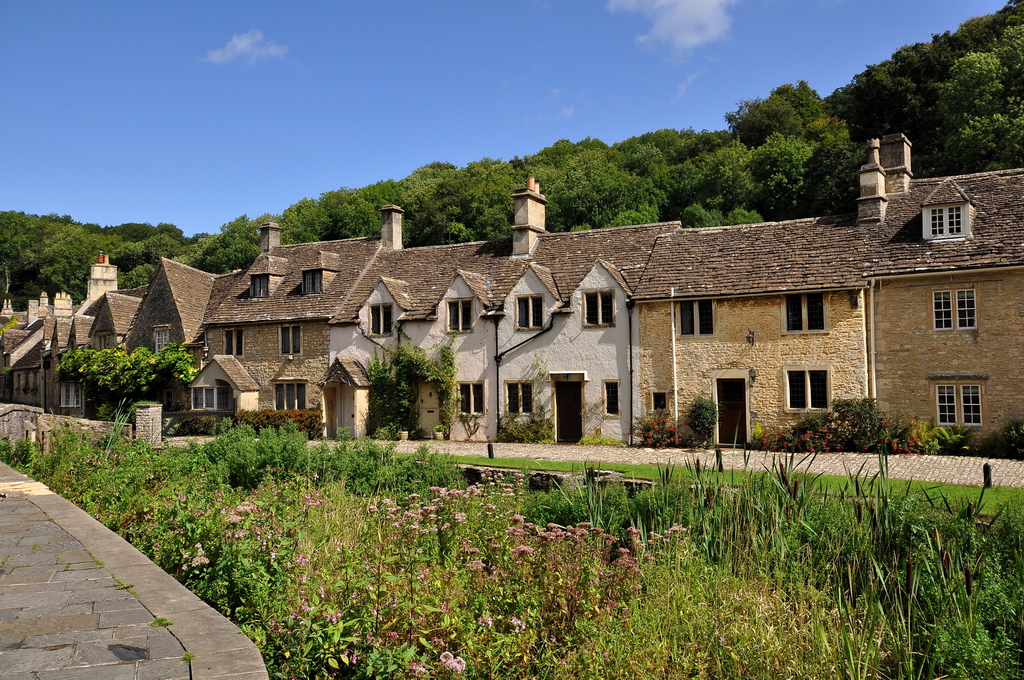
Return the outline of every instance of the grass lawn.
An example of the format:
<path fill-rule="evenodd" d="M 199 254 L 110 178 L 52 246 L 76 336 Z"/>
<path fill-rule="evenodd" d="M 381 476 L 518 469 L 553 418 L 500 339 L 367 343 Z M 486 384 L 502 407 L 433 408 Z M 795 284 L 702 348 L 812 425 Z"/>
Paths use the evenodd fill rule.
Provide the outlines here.
<path fill-rule="evenodd" d="M 920 482 L 911 480 L 889 479 L 892 493 L 899 496 L 907 495 L 932 498 L 934 502 L 940 503 L 943 495 L 953 508 L 966 502 L 977 503 L 981 491 L 981 487 L 952 485 L 935 482 Z M 584 466 L 577 462 L 508 458 L 490 458 L 479 456 L 453 456 L 456 462 L 463 464 L 541 471 L 579 471 Z M 1007 503 L 1018 504 L 1024 503 L 1024 489 L 1013 487 L 996 487 L 984 491 L 984 510 L 991 513 Z M 661 466 L 600 463 L 598 469 L 620 472 L 626 477 L 651 480 L 658 479 Z M 850 486 L 850 479 L 843 476 L 819 475 L 817 479 L 818 483 L 829 490 L 829 494 L 842 492 Z M 753 468 L 747 471 L 726 469 L 723 474 L 726 480 L 739 482 L 748 476 L 762 476 L 771 473 Z M 675 475 L 686 474 L 686 465 L 675 465 Z"/>

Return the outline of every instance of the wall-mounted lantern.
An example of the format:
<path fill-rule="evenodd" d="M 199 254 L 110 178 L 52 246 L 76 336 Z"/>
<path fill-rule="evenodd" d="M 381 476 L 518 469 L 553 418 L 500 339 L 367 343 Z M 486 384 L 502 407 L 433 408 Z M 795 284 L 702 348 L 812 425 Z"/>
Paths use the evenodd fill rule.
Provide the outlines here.
<path fill-rule="evenodd" d="M 753 330 L 748 329 L 748 333 L 746 336 L 746 340 L 752 347 L 755 343 L 755 335 Z"/>
<path fill-rule="evenodd" d="M 751 368 L 748 373 L 751 383 L 755 382 L 759 374 L 755 368 Z"/>

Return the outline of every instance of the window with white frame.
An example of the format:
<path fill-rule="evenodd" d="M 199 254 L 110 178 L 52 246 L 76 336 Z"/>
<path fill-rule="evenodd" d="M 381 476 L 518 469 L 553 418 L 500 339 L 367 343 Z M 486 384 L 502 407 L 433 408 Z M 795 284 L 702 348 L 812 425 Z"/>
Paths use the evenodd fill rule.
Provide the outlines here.
<path fill-rule="evenodd" d="M 473 304 L 472 299 L 448 300 L 448 319 L 447 328 L 449 332 L 472 332 L 472 318 Z"/>
<path fill-rule="evenodd" d="M 154 351 L 159 352 L 169 344 L 170 344 L 170 332 L 169 328 L 157 328 L 153 330 L 154 346 Z"/>
<path fill-rule="evenodd" d="M 225 333 L 224 354 L 229 355 L 243 355 L 243 333 L 241 329 L 227 329 Z"/>
<path fill-rule="evenodd" d="M 318 269 L 313 270 L 308 270 L 303 272 L 303 287 L 302 289 L 304 294 L 318 293 L 322 293 L 322 270 Z"/>
<path fill-rule="evenodd" d="M 788 408 L 794 410 L 819 409 L 827 409 L 829 405 L 829 386 L 827 370 L 786 370 L 787 378 Z"/>
<path fill-rule="evenodd" d="M 484 392 L 482 383 L 460 383 L 459 387 L 460 393 L 460 412 L 467 414 L 481 414 L 485 412 Z"/>
<path fill-rule="evenodd" d="M 528 414 L 533 412 L 533 381 L 523 381 L 521 382 L 510 382 L 506 383 L 507 400 L 507 411 L 511 413 L 526 413 Z"/>
<path fill-rule="evenodd" d="M 541 328 L 543 320 L 543 296 L 522 296 L 517 298 L 517 329 L 537 329 Z"/>
<path fill-rule="evenodd" d="M 808 293 L 806 294 L 791 294 L 785 296 L 785 309 L 786 331 L 791 332 L 822 330 L 826 328 L 825 318 L 824 297 L 822 293 Z"/>
<path fill-rule="evenodd" d="M 192 397 L 192 410 L 211 410 L 226 411 L 231 410 L 231 393 L 229 387 L 194 387 L 191 389 Z"/>
<path fill-rule="evenodd" d="M 280 382 L 275 384 L 275 406 L 277 410 L 292 410 L 297 409 L 301 410 L 306 408 L 306 383 L 302 382 Z"/>
<path fill-rule="evenodd" d="M 620 413 L 619 396 L 619 381 L 607 381 L 603 383 L 604 391 L 604 399 L 605 405 L 604 412 L 609 415 L 617 415 Z"/>
<path fill-rule="evenodd" d="M 981 390 L 980 385 L 947 385 L 936 385 L 936 422 L 940 425 L 982 425 Z"/>
<path fill-rule="evenodd" d="M 939 330 L 949 330 L 954 328 L 953 305 L 954 298 L 956 303 L 956 328 L 962 330 L 977 329 L 977 308 L 976 293 L 973 288 L 953 291 L 933 291 L 933 311 L 934 329 Z"/>
<path fill-rule="evenodd" d="M 301 326 L 284 326 L 280 328 L 280 341 L 282 355 L 293 355 L 301 353 Z"/>
<path fill-rule="evenodd" d="M 970 212 L 968 203 L 942 206 L 930 206 L 923 209 L 923 235 L 926 240 L 964 237 L 969 234 L 970 224 Z"/>
<path fill-rule="evenodd" d="M 60 406 L 64 408 L 80 408 L 82 404 L 82 389 L 80 384 L 76 383 L 60 383 Z"/>
<path fill-rule="evenodd" d="M 615 325 L 614 310 L 614 294 L 612 290 L 587 292 L 583 293 L 584 311 L 583 325 L 591 327 L 609 327 Z"/>
<path fill-rule="evenodd" d="M 714 312 L 713 301 L 709 299 L 703 300 L 692 300 L 680 302 L 678 306 L 679 318 L 679 334 L 684 335 L 709 335 L 714 333 Z"/>
<path fill-rule="evenodd" d="M 385 304 L 370 305 L 370 329 L 371 335 L 391 335 L 393 327 L 393 309 L 391 303 Z"/>

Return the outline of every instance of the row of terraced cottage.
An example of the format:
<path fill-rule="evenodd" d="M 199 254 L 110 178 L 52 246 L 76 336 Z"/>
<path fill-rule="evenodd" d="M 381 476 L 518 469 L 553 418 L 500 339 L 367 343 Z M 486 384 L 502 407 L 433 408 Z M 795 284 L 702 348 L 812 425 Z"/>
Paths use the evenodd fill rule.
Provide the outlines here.
<path fill-rule="evenodd" d="M 151 347 L 179 341 L 193 347 L 203 367 L 192 385 L 167 389 L 166 403 L 187 402 L 195 410 L 320 408 L 327 436 L 365 435 L 369 387 L 368 362 L 404 341 L 426 348 L 450 341 L 456 357 L 460 419 L 450 436 L 494 439 L 503 414 L 543 409 L 553 417 L 558 441 L 574 441 L 598 427 L 604 436 L 629 440 L 632 421 L 655 410 L 684 416 L 695 396 L 712 397 L 720 406 L 719 442 L 748 441 L 755 425 L 789 424 L 841 398 L 875 397 L 882 407 L 945 424 L 971 424 L 982 435 L 1024 415 L 1020 376 L 1024 297 L 1024 169 L 913 180 L 910 142 L 898 133 L 869 143 L 856 214 L 716 228 L 684 229 L 674 222 L 553 234 L 545 231 L 545 199 L 535 181 L 514 193 L 513 239 L 404 249 L 401 207 L 383 206 L 381 236 L 281 246 L 276 223 L 262 226 L 261 253 L 248 269 L 217 277 L 165 259 L 146 289 L 102 292 L 73 314 L 43 316 L 17 332 L 15 347 L 3 347 L 13 402 L 33 371 L 50 383 L 48 409 L 72 415 L 84 401 L 76 385 L 59 384 L 46 356 L 77 345 Z M 437 394 L 424 385 L 419 394 L 419 426 L 426 432 L 440 422 Z M 33 332 L 46 339 L 35 353 L 18 350 Z M 94 279 L 110 279 L 108 262 L 93 267 Z"/>

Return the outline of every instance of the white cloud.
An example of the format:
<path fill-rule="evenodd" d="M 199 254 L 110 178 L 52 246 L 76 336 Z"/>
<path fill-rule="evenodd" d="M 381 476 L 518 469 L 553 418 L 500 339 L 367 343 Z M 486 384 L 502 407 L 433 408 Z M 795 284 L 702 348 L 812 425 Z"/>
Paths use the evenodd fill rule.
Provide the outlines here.
<path fill-rule="evenodd" d="M 574 106 L 570 106 L 562 109 L 561 113 L 562 117 L 568 118 L 572 116 L 574 112 Z"/>
<path fill-rule="evenodd" d="M 250 64 L 255 63 L 260 57 L 283 57 L 288 48 L 265 39 L 261 31 L 256 28 L 247 33 L 233 36 L 231 40 L 222 48 L 209 51 L 204 60 L 219 64 L 229 62 L 240 57 L 246 59 Z"/>
<path fill-rule="evenodd" d="M 663 42 L 668 43 L 678 50 L 688 50 L 717 39 L 724 35 L 730 27 L 732 21 L 726 9 L 738 0 L 608 0 L 607 7 L 610 11 L 624 10 L 640 13 L 652 19 L 653 23 L 651 32 L 636 39 L 641 42 Z"/>
<path fill-rule="evenodd" d="M 675 101 L 681 98 L 691 83 L 703 74 L 703 71 L 692 73 L 682 82 L 678 85 L 677 90 L 672 100 Z"/>

